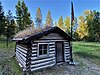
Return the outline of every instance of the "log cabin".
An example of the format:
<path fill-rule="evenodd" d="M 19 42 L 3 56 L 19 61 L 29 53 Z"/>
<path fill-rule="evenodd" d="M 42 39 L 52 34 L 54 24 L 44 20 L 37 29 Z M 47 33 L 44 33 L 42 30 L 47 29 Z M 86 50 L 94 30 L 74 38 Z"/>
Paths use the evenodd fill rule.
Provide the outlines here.
<path fill-rule="evenodd" d="M 15 36 L 13 40 L 17 41 L 16 42 L 15 52 L 16 58 L 20 66 L 23 70 L 23 71 L 30 72 L 40 69 L 53 66 L 59 64 L 66 62 L 70 62 L 71 55 L 70 50 L 70 40 L 71 40 L 69 35 L 63 31 L 63 30 L 56 26 L 52 27 L 50 27 L 40 28 L 36 29 L 36 28 L 32 30 L 31 29 L 22 31 L 20 34 L 20 32 Z"/>

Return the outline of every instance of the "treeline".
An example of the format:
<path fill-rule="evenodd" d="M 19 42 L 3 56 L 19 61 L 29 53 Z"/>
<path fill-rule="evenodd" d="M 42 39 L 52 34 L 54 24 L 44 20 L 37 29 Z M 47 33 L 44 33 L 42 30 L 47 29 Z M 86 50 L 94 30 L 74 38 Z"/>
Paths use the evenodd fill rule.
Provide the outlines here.
<path fill-rule="evenodd" d="M 2 35 L 7 37 L 7 41 L 14 37 L 14 35 L 18 32 L 27 28 L 30 27 L 34 29 L 34 27 L 39 27 L 50 26 L 50 27 L 54 26 L 58 26 L 67 33 L 70 34 L 70 17 L 68 16 L 67 15 L 65 21 L 61 15 L 59 19 L 59 20 L 55 22 L 53 22 L 53 18 L 52 18 L 50 10 L 48 12 L 46 16 L 46 20 L 44 24 L 42 21 L 43 20 L 42 16 L 42 13 L 40 8 L 37 9 L 36 13 L 36 17 L 33 18 L 35 18 L 34 21 L 32 20 L 31 15 L 26 4 L 25 4 L 24 0 L 18 0 L 18 2 L 15 7 L 16 9 L 16 16 L 13 16 L 10 10 L 7 11 L 9 12 L 5 15 L 3 7 L 1 1 L 0 4 L 0 36 Z M 100 42 L 100 12 L 98 11 L 85 10 L 82 15 L 77 18 L 75 18 L 74 23 L 73 27 L 72 25 L 73 31 L 73 38 L 76 40 L 92 41 Z"/>

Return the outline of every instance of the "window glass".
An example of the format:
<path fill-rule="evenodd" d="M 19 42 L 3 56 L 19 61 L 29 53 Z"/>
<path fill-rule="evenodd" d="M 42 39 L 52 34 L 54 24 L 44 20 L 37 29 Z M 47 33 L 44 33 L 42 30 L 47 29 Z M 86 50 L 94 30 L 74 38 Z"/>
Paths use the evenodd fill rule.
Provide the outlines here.
<path fill-rule="evenodd" d="M 39 55 L 46 55 L 47 54 L 48 44 L 39 44 Z"/>

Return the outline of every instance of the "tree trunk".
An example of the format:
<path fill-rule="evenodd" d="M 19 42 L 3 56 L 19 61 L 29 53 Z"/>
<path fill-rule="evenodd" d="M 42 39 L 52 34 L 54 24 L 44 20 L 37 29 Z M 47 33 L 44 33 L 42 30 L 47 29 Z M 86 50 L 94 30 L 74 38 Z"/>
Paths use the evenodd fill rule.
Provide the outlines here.
<path fill-rule="evenodd" d="M 7 36 L 7 40 L 6 47 L 8 47 L 9 38 Z"/>

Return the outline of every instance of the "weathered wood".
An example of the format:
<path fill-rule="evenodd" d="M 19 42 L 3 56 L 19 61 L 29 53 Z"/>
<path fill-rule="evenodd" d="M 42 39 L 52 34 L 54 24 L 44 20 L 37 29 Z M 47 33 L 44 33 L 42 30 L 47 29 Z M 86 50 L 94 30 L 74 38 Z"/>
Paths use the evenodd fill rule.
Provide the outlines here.
<path fill-rule="evenodd" d="M 26 62 L 26 58 L 18 52 L 16 50 L 16 52 L 20 57 L 22 60 Z"/>
<path fill-rule="evenodd" d="M 16 49 L 18 49 L 23 52 L 26 53 L 28 52 L 23 49 L 19 47 L 16 47 Z"/>
<path fill-rule="evenodd" d="M 23 46 L 18 44 L 17 46 L 21 48 L 22 49 L 27 51 L 29 49 Z"/>
<path fill-rule="evenodd" d="M 55 51 L 51 51 L 51 52 L 48 53 L 50 54 L 55 54 Z"/>
<path fill-rule="evenodd" d="M 37 50 L 32 50 L 32 53 L 37 53 Z"/>
<path fill-rule="evenodd" d="M 31 64 L 35 64 L 45 62 L 55 60 L 55 57 L 50 57 L 52 58 L 40 59 L 42 60 L 31 61 Z"/>
<path fill-rule="evenodd" d="M 28 55 L 25 54 L 21 51 L 17 49 L 15 50 L 17 51 L 25 57 Z"/>
<path fill-rule="evenodd" d="M 42 37 L 42 38 L 39 39 L 64 39 L 63 36 L 59 35 L 61 34 L 55 33 L 51 33 L 47 35 Z"/>
<path fill-rule="evenodd" d="M 40 58 L 38 57 L 31 57 L 32 62 L 33 61 L 45 59 L 53 57 L 55 57 L 55 54 L 50 54 L 49 56 Z"/>
<path fill-rule="evenodd" d="M 32 47 L 32 51 L 33 50 L 35 49 L 36 51 L 37 47 Z"/>
<path fill-rule="evenodd" d="M 29 66 L 32 68 L 39 67 L 47 65 L 54 64 L 54 61 L 47 61 L 49 62 L 45 62 L 33 65 Z"/>
<path fill-rule="evenodd" d="M 23 67 L 27 67 L 26 66 L 25 60 L 24 62 L 18 54 L 17 52 L 16 55 L 16 56 L 19 61 L 22 65 Z"/>
<path fill-rule="evenodd" d="M 32 54 L 32 57 L 36 57 L 38 55 L 36 54 Z"/>
<path fill-rule="evenodd" d="M 52 64 L 50 64 L 43 66 L 35 68 L 32 68 L 31 71 L 32 71 L 44 68 L 54 66 L 52 65 L 56 65 L 54 63 Z"/>
<path fill-rule="evenodd" d="M 65 41 L 67 40 L 63 40 L 57 39 L 59 40 L 54 39 L 56 40 L 52 40 L 48 39 L 50 40 L 46 39 L 48 40 L 35 40 L 35 42 L 45 42 L 46 43 L 59 41 Z"/>
<path fill-rule="evenodd" d="M 50 48 L 49 51 L 53 51 L 51 50 L 55 51 L 55 48 Z"/>

